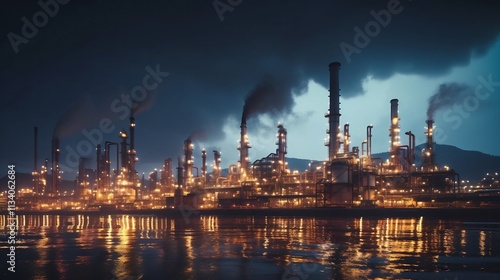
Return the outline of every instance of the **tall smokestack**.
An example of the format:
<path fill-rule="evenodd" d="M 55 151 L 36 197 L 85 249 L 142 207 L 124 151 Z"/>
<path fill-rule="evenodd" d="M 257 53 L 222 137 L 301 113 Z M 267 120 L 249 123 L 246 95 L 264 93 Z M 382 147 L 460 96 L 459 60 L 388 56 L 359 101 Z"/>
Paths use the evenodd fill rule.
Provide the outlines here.
<path fill-rule="evenodd" d="M 192 171 L 194 163 L 193 156 L 193 146 L 191 138 L 189 138 L 184 141 L 184 171 L 185 175 L 184 177 L 186 186 L 191 184 L 192 177 Z"/>
<path fill-rule="evenodd" d="M 59 167 L 60 147 L 60 141 L 57 137 L 53 137 L 52 142 L 52 185 L 51 192 L 55 194 L 59 193 L 60 185 Z"/>
<path fill-rule="evenodd" d="M 104 159 L 104 176 L 103 174 L 104 182 L 104 187 L 106 187 L 106 188 L 110 186 L 111 176 L 111 172 L 110 153 L 110 144 L 107 140 L 107 142 L 105 142 Z M 119 167 L 117 164 L 117 172 L 119 172 Z M 118 160 L 117 163 L 118 165 Z"/>
<path fill-rule="evenodd" d="M 367 157 L 370 161 L 372 154 L 372 133 L 373 125 L 368 125 L 367 128 Z"/>
<path fill-rule="evenodd" d="M 240 128 L 241 128 L 240 142 L 240 146 L 238 149 L 240 152 L 240 161 L 239 159 L 240 167 L 240 173 L 241 175 L 240 180 L 242 181 L 246 180 L 247 176 L 248 169 L 249 163 L 249 148 L 251 147 L 249 143 L 247 132 L 246 118 L 245 111 L 242 115 L 242 120 Z"/>
<path fill-rule="evenodd" d="M 133 115 L 131 115 L 130 120 L 130 149 L 131 151 L 135 149 L 135 119 Z"/>
<path fill-rule="evenodd" d="M 101 188 L 102 176 L 102 161 L 101 146 L 99 143 L 96 147 L 96 172 L 97 188 L 99 189 Z"/>
<path fill-rule="evenodd" d="M 278 131 L 277 138 L 278 136 L 277 146 L 278 144 L 277 152 L 279 168 L 279 173 L 282 174 L 286 173 L 286 162 L 287 146 L 286 142 L 287 136 L 287 131 L 282 124 L 278 125 Z"/>
<path fill-rule="evenodd" d="M 339 152 L 340 146 L 339 133 L 340 135 L 340 97 L 339 76 L 339 72 L 341 64 L 338 62 L 334 62 L 329 65 L 330 76 L 329 103 L 329 113 L 324 117 L 327 117 L 329 121 L 329 127 L 328 134 L 329 142 L 328 140 L 329 159 L 331 162 Z"/>
<path fill-rule="evenodd" d="M 177 176 L 177 182 L 178 188 L 182 188 L 184 184 L 183 175 L 184 171 L 183 170 L 182 160 L 181 162 L 180 156 L 178 159 Z"/>
<path fill-rule="evenodd" d="M 38 128 L 36 127 L 34 127 L 34 171 L 33 175 L 34 189 L 35 194 L 39 195 L 39 181 L 38 162 Z"/>
<path fill-rule="evenodd" d="M 221 173 L 220 165 L 221 161 L 221 154 L 219 151 L 215 150 L 213 151 L 214 155 L 214 164 L 213 173 L 214 179 L 218 179 L 216 178 L 220 177 Z"/>
<path fill-rule="evenodd" d="M 207 165 L 206 162 L 206 152 L 204 148 L 202 151 L 202 169 L 201 167 L 202 173 L 201 171 L 202 177 L 202 186 L 205 186 L 206 182 Z"/>
<path fill-rule="evenodd" d="M 433 136 L 434 120 L 430 119 L 426 121 L 427 125 L 426 133 L 427 137 L 427 146 L 425 150 L 424 159 L 424 165 L 430 166 L 434 166 L 435 164 L 435 160 L 434 158 L 435 156 L 433 148 L 434 148 L 433 141 Z"/>
<path fill-rule="evenodd" d="M 75 189 L 76 196 L 80 198 L 82 197 L 87 186 L 86 167 L 86 158 L 82 157 L 80 157 L 79 160 L 79 166 L 78 181 L 78 185 L 76 191 Z"/>
<path fill-rule="evenodd" d="M 121 169 L 125 178 L 128 180 L 130 179 L 129 172 L 130 172 L 129 167 L 129 159 L 130 159 L 127 148 L 127 134 L 125 130 L 120 131 L 120 136 L 122 140 L 121 143 Z"/>
<path fill-rule="evenodd" d="M 162 176 L 162 180 L 165 186 L 170 186 L 172 185 L 172 160 L 173 159 L 169 158 L 164 161 L 164 171 Z"/>
<path fill-rule="evenodd" d="M 389 130 L 390 132 L 390 162 L 395 165 L 400 163 L 399 156 L 400 141 L 399 134 L 400 129 L 399 125 L 398 106 L 398 99 L 393 99 L 390 101 L 391 105 L 391 125 Z"/>
<path fill-rule="evenodd" d="M 46 194 L 51 191 L 48 185 L 48 175 L 49 161 L 46 157 L 44 164 L 44 171 L 43 178 L 46 184 L 42 185 L 42 193 Z"/>
<path fill-rule="evenodd" d="M 110 152 L 111 146 L 116 146 L 116 174 L 117 176 L 120 172 L 120 168 L 119 164 L 120 160 L 119 161 L 120 155 L 120 148 L 118 143 L 114 142 L 107 141 L 105 142 L 105 146 L 104 155 L 102 161 L 102 168 L 104 171 L 102 176 L 104 180 L 103 186 L 107 188 L 110 187 L 111 177 L 111 169 Z M 125 134 L 123 130 L 120 134 L 120 137 L 125 137 L 124 141 L 125 141 L 124 143 L 122 141 L 122 147 L 125 143 L 125 149 L 126 149 L 126 132 Z M 124 158 L 124 156 L 122 152 L 122 161 Z"/>
<path fill-rule="evenodd" d="M 38 137 L 38 128 L 36 127 L 34 127 L 34 170 L 37 174 L 38 172 Z"/>
<path fill-rule="evenodd" d="M 430 150 L 434 149 L 433 148 L 433 127 L 434 121 L 431 119 L 430 119 L 426 121 L 427 125 L 427 129 L 426 133 L 427 137 L 427 148 Z"/>
<path fill-rule="evenodd" d="M 350 149 L 350 137 L 349 128 L 349 124 L 345 124 L 344 127 L 344 154 L 348 154 Z"/>
<path fill-rule="evenodd" d="M 174 207 L 180 207 L 183 203 L 183 192 L 182 188 L 184 184 L 183 179 L 183 165 L 180 157 L 178 157 L 177 177 L 177 187 L 174 192 Z"/>
<path fill-rule="evenodd" d="M 130 153 L 129 165 L 129 169 L 131 174 L 135 174 L 135 163 L 136 159 L 135 140 L 135 119 L 133 114 L 131 114 L 130 119 L 130 149 L 129 153 Z"/>

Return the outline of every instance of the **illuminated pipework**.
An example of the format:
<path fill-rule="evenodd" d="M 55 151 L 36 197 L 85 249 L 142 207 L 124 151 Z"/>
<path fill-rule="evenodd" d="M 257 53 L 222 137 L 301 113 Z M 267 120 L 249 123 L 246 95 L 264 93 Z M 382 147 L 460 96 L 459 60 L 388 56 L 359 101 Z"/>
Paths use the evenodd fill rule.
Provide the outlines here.
<path fill-rule="evenodd" d="M 409 149 L 408 153 L 409 161 L 410 166 L 412 166 L 414 164 L 415 160 L 415 144 L 416 146 L 415 139 L 415 135 L 410 131 L 409 131 L 404 134 L 409 136 Z"/>
<path fill-rule="evenodd" d="M 398 109 L 398 99 L 393 99 L 390 101 L 391 105 L 391 125 L 389 130 L 390 132 L 390 164 L 396 165 L 400 163 L 399 154 L 400 142 L 400 138 L 399 134 L 400 130 L 399 122 Z"/>
<path fill-rule="evenodd" d="M 90 183 L 87 178 L 88 176 L 86 170 L 86 158 L 80 156 L 79 161 L 78 181 L 78 185 L 75 191 L 77 197 L 82 197 L 90 184 Z"/>
<path fill-rule="evenodd" d="M 173 159 L 169 158 L 164 161 L 163 171 L 161 174 L 161 183 L 165 186 L 171 186 L 173 182 L 172 181 L 172 160 Z"/>
<path fill-rule="evenodd" d="M 368 125 L 367 128 L 367 157 L 370 164 L 370 162 L 372 154 L 372 133 L 373 125 Z"/>
<path fill-rule="evenodd" d="M 349 128 L 349 124 L 345 124 L 344 127 L 344 146 L 343 144 L 344 150 L 344 154 L 348 154 L 350 149 L 350 137 Z"/>
<path fill-rule="evenodd" d="M 282 174 L 286 173 L 286 162 L 287 146 L 286 142 L 287 136 L 287 130 L 283 127 L 284 126 L 280 124 L 279 123 L 278 128 L 277 139 L 278 137 L 277 143 L 276 143 L 278 147 L 276 151 L 277 157 L 278 155 L 279 172 Z"/>
<path fill-rule="evenodd" d="M 111 169 L 110 152 L 111 146 L 116 146 L 116 175 L 119 175 L 120 170 L 119 167 L 119 144 L 115 142 L 106 141 L 105 143 L 105 147 L 103 159 L 103 164 L 102 164 L 104 171 L 102 176 L 104 181 L 103 186 L 107 188 L 111 187 Z M 121 132 L 120 135 L 121 137 Z"/>
<path fill-rule="evenodd" d="M 42 168 L 41 176 L 42 180 L 42 194 L 47 194 L 45 193 L 49 192 L 48 187 L 48 177 L 49 163 L 48 159 L 45 159 L 44 165 Z"/>

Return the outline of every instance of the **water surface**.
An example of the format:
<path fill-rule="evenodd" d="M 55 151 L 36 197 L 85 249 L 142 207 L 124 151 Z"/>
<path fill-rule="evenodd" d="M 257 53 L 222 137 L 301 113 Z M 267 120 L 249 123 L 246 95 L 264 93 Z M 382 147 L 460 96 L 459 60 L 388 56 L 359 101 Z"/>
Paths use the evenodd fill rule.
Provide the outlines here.
<path fill-rule="evenodd" d="M 500 228 L 495 224 L 466 224 L 459 220 L 448 220 L 400 218 L 377 219 L 357 218 L 232 217 L 216 216 L 192 216 L 185 219 L 181 217 L 175 218 L 133 215 L 113 215 L 105 216 L 81 215 L 69 216 L 27 215 L 19 217 L 18 245 L 16 251 L 16 274 L 7 272 L 5 242 L 2 242 L 2 274 L 14 279 L 242 279 L 414 279 L 500 279 Z M 0 227 L 5 228 L 7 216 L 0 216 Z"/>

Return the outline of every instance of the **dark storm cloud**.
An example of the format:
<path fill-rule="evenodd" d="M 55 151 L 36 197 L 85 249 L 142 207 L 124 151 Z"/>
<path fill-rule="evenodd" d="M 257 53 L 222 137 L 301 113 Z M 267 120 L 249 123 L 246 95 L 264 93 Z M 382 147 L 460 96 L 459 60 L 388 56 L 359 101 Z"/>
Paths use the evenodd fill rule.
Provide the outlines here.
<path fill-rule="evenodd" d="M 471 58 L 485 53 L 499 35 L 500 24 L 498 20 L 499 4 L 495 1 L 456 1 L 451 4 L 443 1 L 401 1 L 402 12 L 392 15 L 389 25 L 381 29 L 360 52 L 352 55 L 348 64 L 339 46 L 342 42 L 355 45 L 355 26 L 362 30 L 374 19 L 370 12 L 387 9 L 388 1 L 244 1 L 230 12 L 226 12 L 222 23 L 211 1 L 105 1 L 72 1 L 60 8 L 59 12 L 26 44 L 19 45 L 19 53 L 15 54 L 7 37 L 9 31 L 22 35 L 22 17 L 30 18 L 40 9 L 36 2 L 16 1 L 3 4 L 1 34 L 3 33 L 0 84 L 7 99 L 24 94 L 23 89 L 30 89 L 30 100 L 1 111 L 2 118 L 17 112 L 19 123 L 14 120 L 5 128 L 19 135 L 18 149 L 11 149 L 12 143 L 1 140 L 2 158 L 14 159 L 23 158 L 19 150 L 31 143 L 30 135 L 24 132 L 41 114 L 47 117 L 40 129 L 52 131 L 68 104 L 74 103 L 78 95 L 89 92 L 98 109 L 92 117 L 97 119 L 110 114 L 110 102 L 140 83 L 146 66 L 159 64 L 162 70 L 172 73 L 157 89 L 157 97 L 150 110 L 137 117 L 137 149 L 142 161 L 156 161 L 180 153 L 183 139 L 193 131 L 204 131 L 204 137 L 216 143 L 223 135 L 221 128 L 228 115 L 239 116 L 246 96 L 262 84 L 262 76 L 267 75 L 284 83 L 276 85 L 278 95 L 266 96 L 280 110 L 287 112 L 293 104 L 290 89 L 312 79 L 328 87 L 328 64 L 333 61 L 342 62 L 341 87 L 344 98 L 363 94 L 362 80 L 368 76 L 378 79 L 388 78 L 395 73 L 416 74 L 431 76 L 445 73 L 455 66 L 468 64 Z M 81 112 L 84 119 L 92 113 Z"/>

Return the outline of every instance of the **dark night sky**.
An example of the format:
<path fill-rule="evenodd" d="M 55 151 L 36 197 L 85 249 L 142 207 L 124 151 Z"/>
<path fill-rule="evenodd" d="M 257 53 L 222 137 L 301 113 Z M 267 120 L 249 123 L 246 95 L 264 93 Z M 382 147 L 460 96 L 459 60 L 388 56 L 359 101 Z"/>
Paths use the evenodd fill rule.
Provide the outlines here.
<path fill-rule="evenodd" d="M 484 57 L 499 57 L 500 5 L 497 1 L 402 1 L 386 26 L 347 61 L 339 46 L 343 42 L 354 45 L 355 26 L 362 28 L 375 18 L 369 12 L 385 9 L 399 1 L 243 1 L 224 14 L 222 22 L 211 1 L 74 1 L 64 4 L 25 44 L 21 43 L 16 54 L 9 38 L 9 32 L 22 36 L 23 16 L 33 23 L 33 15 L 42 9 L 36 1 L 2 1 L 1 17 L 2 50 L 0 59 L 2 99 L 0 106 L 0 116 L 4 121 L 0 141 L 0 164 L 17 163 L 19 170 L 31 170 L 33 153 L 33 126 L 39 126 L 39 159 L 50 158 L 50 140 L 59 122 L 63 165 L 71 166 L 66 160 L 69 148 L 75 150 L 79 142 L 86 139 L 81 130 L 97 129 L 102 118 L 110 118 L 116 130 L 104 134 L 105 140 L 118 141 L 118 130 L 128 127 L 127 120 L 122 120 L 111 104 L 123 94 L 130 94 L 133 88 L 141 85 L 147 66 L 170 74 L 154 89 L 149 92 L 136 117 L 137 127 L 136 145 L 140 162 L 138 166 L 141 172 L 161 165 L 164 158 L 181 155 L 182 141 L 190 135 L 208 149 L 219 148 L 226 154 L 225 165 L 235 160 L 236 138 L 229 139 L 233 146 L 226 145 L 227 132 L 223 128 L 228 119 L 239 119 L 246 96 L 262 81 L 269 81 L 278 90 L 269 92 L 273 105 L 265 107 L 271 120 L 293 115 L 297 96 L 306 93 L 308 82 L 312 80 L 324 87 L 328 87 L 328 64 L 334 60 L 342 63 L 341 78 L 342 98 L 362 101 L 364 96 L 377 99 L 378 94 L 362 83 L 368 78 L 378 81 L 389 81 L 397 75 L 412 75 L 431 80 L 446 76 L 441 82 L 464 82 L 462 78 L 447 75 L 458 67 L 467 67 L 475 60 Z M 448 143 L 500 155 L 500 150 L 494 141 L 479 141 L 472 146 L 470 124 L 449 133 L 461 139 Z M 497 126 L 499 100 L 496 95 L 481 109 L 489 112 L 476 114 L 471 120 Z M 421 105 L 422 116 L 409 115 L 407 119 L 418 118 L 419 130 L 424 124 L 426 107 Z M 500 74 L 490 69 L 484 73 L 478 70 L 475 76 L 492 74 L 494 81 L 500 81 Z M 378 134 L 385 144 L 388 125 L 386 121 Z M 398 99 L 416 92 L 413 88 L 406 92 L 391 93 Z M 255 132 L 259 119 L 254 117 L 248 129 Z M 314 120 L 323 130 L 327 121 L 323 118 Z M 317 159 L 327 154 L 324 146 L 324 155 L 311 152 L 310 158 Z M 307 154 L 308 146 L 302 146 L 296 155 Z M 427 92 L 420 98 L 425 101 L 433 92 Z M 270 142 L 267 150 L 272 153 L 274 142 Z M 378 110 L 388 113 L 388 105 Z M 351 115 L 364 114 L 362 108 Z M 323 97 L 323 103 L 327 103 L 327 91 Z M 237 124 L 233 129 L 236 136 L 239 128 Z M 381 145 L 376 147 L 381 151 L 387 147 Z M 255 154 L 254 159 L 268 154 Z M 318 109 L 323 115 L 326 107 Z"/>

